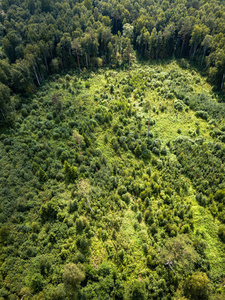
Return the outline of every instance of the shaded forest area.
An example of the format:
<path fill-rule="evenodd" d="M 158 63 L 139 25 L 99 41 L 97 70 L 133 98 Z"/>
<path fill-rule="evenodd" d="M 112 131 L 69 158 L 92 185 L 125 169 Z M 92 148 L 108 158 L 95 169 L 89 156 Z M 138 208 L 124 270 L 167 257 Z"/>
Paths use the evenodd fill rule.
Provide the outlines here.
<path fill-rule="evenodd" d="M 210 81 L 220 89 L 223 89 L 225 74 L 225 11 L 223 1 L 172 0 L 168 1 L 141 0 L 135 1 L 93 1 L 89 0 L 81 1 L 56 1 L 46 0 L 38 1 L 2 0 L 0 19 L 1 42 L 2 48 L 0 66 L 0 115 L 1 121 L 10 123 L 14 120 L 7 115 L 13 108 L 9 101 L 13 92 L 25 95 L 29 94 L 47 78 L 49 74 L 58 73 L 66 69 L 97 68 L 103 66 L 117 67 L 132 62 L 135 50 L 138 56 L 146 60 L 187 57 L 206 72 Z"/>

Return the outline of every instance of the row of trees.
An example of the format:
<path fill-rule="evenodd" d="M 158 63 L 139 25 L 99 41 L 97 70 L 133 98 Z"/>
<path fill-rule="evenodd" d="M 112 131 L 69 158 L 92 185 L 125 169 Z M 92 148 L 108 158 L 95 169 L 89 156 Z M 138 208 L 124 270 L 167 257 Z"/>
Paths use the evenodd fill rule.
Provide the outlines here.
<path fill-rule="evenodd" d="M 0 96 L 8 86 L 12 92 L 29 93 L 51 73 L 57 73 L 64 69 L 75 68 L 80 71 L 85 67 L 100 67 L 104 65 L 118 66 L 122 63 L 130 63 L 132 49 L 136 49 L 139 56 L 145 59 L 152 59 L 176 57 L 188 57 L 195 60 L 208 71 L 209 78 L 222 89 L 224 85 L 225 71 L 225 21 L 224 4 L 213 0 L 209 1 L 163 1 L 159 3 L 155 1 L 95 1 L 88 0 L 82 1 L 69 1 L 63 0 L 56 3 L 52 1 L 44 1 L 36 2 L 32 0 L 26 1 L 18 0 L 16 1 L 2 1 L 2 10 L 0 18 L 1 28 L 2 59 L 0 63 Z M 1 98 L 1 119 L 5 119 L 5 104 L 9 100 Z"/>

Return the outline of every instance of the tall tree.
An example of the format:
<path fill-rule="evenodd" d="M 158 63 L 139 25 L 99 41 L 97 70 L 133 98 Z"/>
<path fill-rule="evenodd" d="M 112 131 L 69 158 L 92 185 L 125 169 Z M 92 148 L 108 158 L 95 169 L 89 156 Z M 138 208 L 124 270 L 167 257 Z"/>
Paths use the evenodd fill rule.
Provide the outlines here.
<path fill-rule="evenodd" d="M 9 59 L 10 63 L 14 63 L 17 57 L 16 56 L 16 48 L 22 41 L 20 37 L 21 36 L 18 36 L 17 32 L 13 31 L 11 31 L 3 38 L 2 43 L 3 49 Z"/>
<path fill-rule="evenodd" d="M 9 87 L 1 83 L 0 84 L 0 116 L 1 116 L 0 120 L 2 119 L 5 123 L 7 120 L 6 118 L 7 114 L 7 110 L 9 107 L 10 95 L 10 91 Z"/>
<path fill-rule="evenodd" d="M 25 50 L 25 59 L 29 62 L 30 66 L 33 70 L 35 77 L 37 81 L 38 85 L 40 85 L 40 77 L 41 77 L 38 71 L 38 59 L 40 55 L 40 50 L 38 46 L 39 45 L 34 45 L 28 44 Z"/>
<path fill-rule="evenodd" d="M 199 45 L 201 45 L 201 44 L 205 37 L 209 32 L 209 29 L 206 25 L 202 24 L 195 24 L 192 31 L 190 43 L 192 47 L 193 52 L 192 54 L 194 58 L 196 51 Z"/>
<path fill-rule="evenodd" d="M 212 36 L 207 34 L 201 44 L 203 48 L 203 53 L 201 63 L 201 67 L 202 65 L 202 64 L 204 60 L 206 53 L 207 50 L 211 48 L 212 44 L 213 37 Z"/>
<path fill-rule="evenodd" d="M 80 40 L 81 39 L 77 38 L 73 40 L 72 45 L 72 49 L 74 49 L 76 54 L 77 61 L 79 69 L 80 73 L 81 72 L 80 61 L 80 57 L 79 59 L 81 52 L 82 54 L 81 49 L 81 45 Z"/>

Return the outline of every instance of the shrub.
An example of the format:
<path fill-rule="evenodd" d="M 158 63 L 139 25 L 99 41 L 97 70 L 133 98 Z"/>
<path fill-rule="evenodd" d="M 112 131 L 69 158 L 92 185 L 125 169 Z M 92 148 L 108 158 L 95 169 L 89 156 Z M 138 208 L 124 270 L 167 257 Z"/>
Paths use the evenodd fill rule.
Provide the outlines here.
<path fill-rule="evenodd" d="M 77 286 L 85 279 L 85 273 L 81 265 L 80 264 L 76 265 L 76 264 L 71 263 L 66 265 L 65 266 L 63 272 L 63 276 L 62 276 L 64 284 L 68 285 L 72 287 Z"/>
<path fill-rule="evenodd" d="M 50 201 L 44 204 L 43 203 L 40 209 L 40 213 L 42 218 L 46 220 L 46 219 L 51 218 L 56 219 L 58 211 L 59 211 L 59 208 L 57 203 L 55 199 L 51 199 Z"/>
<path fill-rule="evenodd" d="M 39 273 L 35 273 L 30 280 L 30 283 L 29 281 L 31 289 L 36 293 L 41 290 L 42 290 L 44 284 L 44 280 L 43 276 Z"/>
<path fill-rule="evenodd" d="M 38 174 L 38 176 L 41 182 L 42 181 L 43 182 L 48 180 L 48 177 L 45 171 L 41 168 L 40 167 Z"/>
<path fill-rule="evenodd" d="M 224 242 L 225 242 L 225 225 L 221 225 L 219 228 L 218 233 L 219 238 Z"/>
<path fill-rule="evenodd" d="M 145 300 L 147 296 L 145 290 L 145 283 L 143 281 L 133 280 L 129 285 L 127 289 L 126 294 L 127 294 L 125 299 L 132 300 Z"/>
<path fill-rule="evenodd" d="M 140 224 L 142 220 L 142 213 L 140 211 L 137 216 L 137 219 Z"/>
<path fill-rule="evenodd" d="M 144 254 L 147 255 L 148 253 L 148 245 L 145 243 L 142 245 Z"/>
<path fill-rule="evenodd" d="M 127 188 L 123 185 L 121 185 L 118 189 L 118 191 L 117 191 L 120 196 L 126 193 L 127 192 Z"/>
<path fill-rule="evenodd" d="M 208 113 L 205 111 L 196 111 L 195 115 L 197 115 L 195 116 L 203 119 L 206 120 L 208 119 Z"/>
<path fill-rule="evenodd" d="M 69 74 L 68 73 L 65 77 L 66 81 L 70 81 L 71 78 Z"/>
<path fill-rule="evenodd" d="M 73 213 L 73 212 L 77 211 L 78 207 L 78 204 L 76 200 L 72 201 L 69 202 L 69 206 L 68 209 L 69 213 Z"/>
<path fill-rule="evenodd" d="M 90 87 L 90 82 L 86 81 L 85 83 L 85 87 L 89 89 Z"/>
<path fill-rule="evenodd" d="M 145 159 L 151 159 L 151 154 L 150 150 L 146 149 L 142 151 L 142 157 Z"/>
<path fill-rule="evenodd" d="M 153 147 L 152 151 L 154 154 L 159 155 L 160 154 L 160 150 L 156 147 Z"/>
<path fill-rule="evenodd" d="M 140 157 L 142 153 L 141 146 L 138 144 L 134 150 L 134 153 L 136 157 Z"/>
<path fill-rule="evenodd" d="M 64 176 L 62 172 L 58 172 L 56 175 L 57 182 L 58 181 L 63 181 L 64 180 Z"/>
<path fill-rule="evenodd" d="M 23 117 L 27 117 L 28 116 L 28 112 L 26 108 L 22 108 L 21 111 L 21 113 Z"/>
<path fill-rule="evenodd" d="M 126 193 L 121 196 L 122 200 L 126 202 L 128 205 L 130 202 L 130 194 L 128 193 Z"/>
<path fill-rule="evenodd" d="M 67 180 L 69 181 L 73 181 L 78 178 L 78 171 L 76 167 L 72 166 L 66 161 L 64 163 L 64 170 L 66 177 Z"/>
<path fill-rule="evenodd" d="M 209 295 L 210 289 L 209 282 L 210 282 L 206 274 L 205 273 L 197 272 L 192 275 L 188 277 L 189 278 L 185 281 L 184 288 L 184 292 L 187 297 L 194 300 L 200 299 L 204 300 L 209 299 Z"/>
<path fill-rule="evenodd" d="M 39 233 L 40 229 L 40 226 L 38 222 L 32 222 L 32 226 L 31 224 L 32 228 L 32 231 L 35 233 Z"/>
<path fill-rule="evenodd" d="M 174 108 L 177 110 L 182 111 L 183 109 L 183 105 L 182 101 L 175 100 L 174 103 Z"/>

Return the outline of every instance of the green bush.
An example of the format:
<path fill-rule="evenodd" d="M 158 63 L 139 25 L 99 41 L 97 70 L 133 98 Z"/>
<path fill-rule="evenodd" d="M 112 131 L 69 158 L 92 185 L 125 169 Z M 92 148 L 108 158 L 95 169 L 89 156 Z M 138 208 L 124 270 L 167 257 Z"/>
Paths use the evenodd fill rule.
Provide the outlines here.
<path fill-rule="evenodd" d="M 126 194 L 122 194 L 121 198 L 123 198 L 121 199 L 127 203 L 125 204 L 129 204 L 130 202 L 130 197 L 131 197 L 129 193 L 124 193 Z"/>
<path fill-rule="evenodd" d="M 78 286 L 85 278 L 85 273 L 83 269 L 82 265 L 78 264 L 78 265 L 71 263 L 68 264 L 64 266 L 64 267 L 62 279 L 63 279 L 64 284 L 69 286 L 74 287 Z"/>
<path fill-rule="evenodd" d="M 58 205 L 55 199 L 51 199 L 50 201 L 44 204 L 43 203 L 40 209 L 40 213 L 42 218 L 46 220 L 50 218 L 56 219 L 59 209 Z"/>
<path fill-rule="evenodd" d="M 177 110 L 182 111 L 183 109 L 183 105 L 182 101 L 175 100 L 174 103 L 174 108 Z"/>
<path fill-rule="evenodd" d="M 76 167 L 72 166 L 66 161 L 64 163 L 64 170 L 66 177 L 67 180 L 72 182 L 73 181 L 78 178 L 78 171 Z"/>
<path fill-rule="evenodd" d="M 22 108 L 21 111 L 21 113 L 23 117 L 27 117 L 28 116 L 28 112 L 26 108 Z"/>
<path fill-rule="evenodd" d="M 36 293 L 42 290 L 42 289 L 44 285 L 44 280 L 43 276 L 39 273 L 35 273 L 31 278 L 29 282 L 30 286 L 30 287 L 34 293 Z"/>
<path fill-rule="evenodd" d="M 218 230 L 218 235 L 221 240 L 225 243 L 225 225 L 221 225 Z"/>
<path fill-rule="evenodd" d="M 117 191 L 120 196 L 126 193 L 127 192 L 127 188 L 123 185 L 121 185 L 120 187 L 119 185 L 118 191 Z"/>
<path fill-rule="evenodd" d="M 198 117 L 204 119 L 204 120 L 208 120 L 208 113 L 205 111 L 196 111 L 195 113 L 196 117 Z"/>
<path fill-rule="evenodd" d="M 141 146 L 138 144 L 134 150 L 134 153 L 136 157 L 140 157 L 142 153 Z"/>
<path fill-rule="evenodd" d="M 145 159 L 151 159 L 151 154 L 150 150 L 146 149 L 142 151 L 142 157 Z"/>
<path fill-rule="evenodd" d="M 184 284 L 184 292 L 187 297 L 194 300 L 200 299 L 205 300 L 209 299 L 210 289 L 210 284 L 209 286 L 210 281 L 206 274 L 205 273 L 197 272 L 187 278 Z"/>

